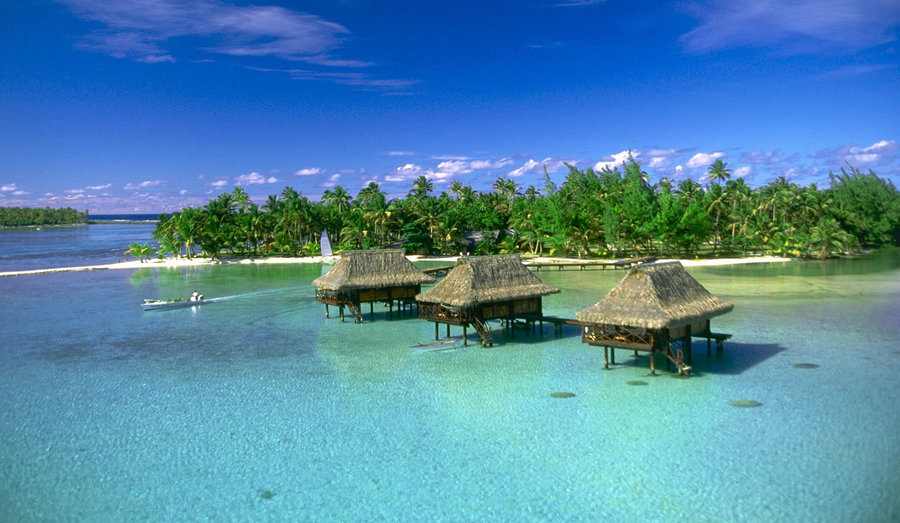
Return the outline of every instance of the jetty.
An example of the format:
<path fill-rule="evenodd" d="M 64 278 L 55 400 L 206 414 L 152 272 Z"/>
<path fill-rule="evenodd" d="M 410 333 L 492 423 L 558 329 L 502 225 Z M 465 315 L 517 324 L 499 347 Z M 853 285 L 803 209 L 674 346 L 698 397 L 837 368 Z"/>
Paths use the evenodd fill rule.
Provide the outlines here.
<path fill-rule="evenodd" d="M 657 259 L 652 256 L 641 257 L 613 260 L 571 260 L 548 262 L 543 262 L 525 261 L 524 264 L 530 268 L 535 268 L 539 273 L 542 269 L 551 268 L 556 268 L 557 270 L 572 269 L 577 269 L 582 270 L 599 268 L 604 270 L 608 268 L 617 269 L 627 269 L 645 263 L 651 263 Z"/>

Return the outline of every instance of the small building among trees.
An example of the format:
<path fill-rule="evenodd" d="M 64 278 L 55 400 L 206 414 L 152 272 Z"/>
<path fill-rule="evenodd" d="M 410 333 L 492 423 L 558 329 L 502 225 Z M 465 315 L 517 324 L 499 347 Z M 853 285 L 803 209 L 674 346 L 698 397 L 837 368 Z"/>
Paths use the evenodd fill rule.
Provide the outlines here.
<path fill-rule="evenodd" d="M 710 318 L 730 312 L 734 306 L 714 296 L 690 275 L 678 261 L 641 264 L 634 267 L 600 302 L 577 313 L 577 318 L 582 324 L 582 342 L 604 347 L 606 369 L 609 363 L 608 349 L 612 351 L 612 362 L 615 363 L 615 348 L 650 352 L 650 369 L 655 374 L 654 354 L 661 352 L 674 363 L 680 374 L 689 373 L 691 362 L 691 337 L 706 337 L 708 346 L 711 339 L 716 339 L 718 351 L 722 341 L 731 335 L 710 332 Z M 682 348 L 673 350 L 673 342 L 679 342 Z"/>
<path fill-rule="evenodd" d="M 327 318 L 329 305 L 339 306 L 342 319 L 345 305 L 350 311 L 356 323 L 362 322 L 361 303 L 370 303 L 370 313 L 374 302 L 382 302 L 387 304 L 393 309 L 394 301 L 400 309 L 415 304 L 415 297 L 420 292 L 422 283 L 433 283 L 435 278 L 421 271 L 406 258 L 403 251 L 398 249 L 344 251 L 330 271 L 312 282 L 316 289 L 316 300 L 325 304 Z"/>
<path fill-rule="evenodd" d="M 473 326 L 481 337 L 483 345 L 492 345 L 492 331 L 487 321 L 497 319 L 512 321 L 516 318 L 534 318 L 542 316 L 542 296 L 560 292 L 557 288 L 544 283 L 521 262 L 519 255 L 481 256 L 461 257 L 451 271 L 435 286 L 416 296 L 419 318 L 434 322 L 437 339 L 439 324 L 453 325 L 463 326 L 465 338 L 467 326 Z"/>

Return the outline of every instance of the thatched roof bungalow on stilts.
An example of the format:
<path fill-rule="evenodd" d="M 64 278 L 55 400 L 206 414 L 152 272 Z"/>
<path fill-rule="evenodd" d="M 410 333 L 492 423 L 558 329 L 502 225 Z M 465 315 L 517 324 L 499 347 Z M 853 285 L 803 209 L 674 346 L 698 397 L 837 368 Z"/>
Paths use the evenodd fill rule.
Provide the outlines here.
<path fill-rule="evenodd" d="M 472 325 L 481 336 L 483 345 L 492 345 L 492 332 L 486 321 L 493 319 L 513 320 L 517 317 L 538 316 L 542 315 L 542 296 L 560 292 L 557 288 L 544 283 L 523 264 L 518 255 L 460 257 L 451 271 L 434 287 L 417 295 L 419 318 L 435 322 L 436 340 L 439 324 L 446 324 L 449 333 L 450 324 L 463 326 L 465 339 L 467 326 Z"/>
<path fill-rule="evenodd" d="M 370 303 L 370 313 L 374 302 L 383 302 L 389 305 L 392 313 L 394 300 L 398 302 L 398 308 L 411 306 L 423 283 L 433 283 L 436 278 L 422 272 L 406 258 L 403 251 L 398 249 L 383 249 L 381 250 L 344 251 L 330 271 L 312 282 L 316 289 L 316 300 L 325 304 L 327 318 L 329 305 L 339 306 L 342 319 L 344 306 L 348 307 L 353 315 L 355 322 L 362 322 L 361 303 Z"/>
<path fill-rule="evenodd" d="M 734 306 L 714 296 L 690 275 L 678 261 L 641 264 L 634 267 L 600 302 L 577 313 L 577 318 L 582 324 L 582 342 L 604 347 L 606 369 L 609 363 L 608 349 L 612 351 L 612 362 L 615 363 L 615 348 L 630 349 L 636 351 L 650 351 L 650 371 L 655 373 L 654 357 L 656 352 L 662 352 L 675 364 L 680 374 L 688 374 L 692 362 L 691 337 L 706 337 L 708 350 L 711 338 L 717 341 L 717 350 L 721 351 L 722 341 L 731 335 L 710 332 L 710 318 L 730 312 Z M 681 348 L 673 351 L 672 342 L 680 342 Z"/>

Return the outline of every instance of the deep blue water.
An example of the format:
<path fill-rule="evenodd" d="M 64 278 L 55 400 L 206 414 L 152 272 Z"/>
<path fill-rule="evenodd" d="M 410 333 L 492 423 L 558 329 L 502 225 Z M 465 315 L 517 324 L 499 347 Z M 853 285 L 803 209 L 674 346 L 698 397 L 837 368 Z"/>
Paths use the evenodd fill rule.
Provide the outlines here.
<path fill-rule="evenodd" d="M 153 213 L 149 214 L 104 214 L 90 215 L 90 220 L 94 221 L 111 222 L 154 222 L 158 220 L 160 215 L 159 213 Z"/>
<path fill-rule="evenodd" d="M 497 336 L 492 350 L 475 345 L 441 353 L 410 348 L 434 338 L 433 325 L 379 309 L 361 325 L 326 318 L 309 282 L 329 268 L 316 265 L 235 265 L 43 274 L 0 278 L 0 321 L 4 327 L 0 361 L 0 521 L 270 520 L 575 521 L 897 521 L 900 517 L 900 403 L 896 396 L 900 379 L 900 257 L 895 249 L 863 259 L 689 269 L 709 290 L 736 305 L 733 312 L 713 321 L 714 330 L 734 333 L 723 354 L 706 359 L 704 343 L 695 344 L 694 376 L 684 380 L 664 371 L 649 377 L 647 360 L 618 350 L 615 368 L 604 372 L 602 351 L 583 345 L 575 328 L 556 338 L 549 327 L 542 335 Z M 543 271 L 538 276 L 563 291 L 545 299 L 546 314 L 568 316 L 600 299 L 624 274 L 620 271 Z M 196 288 L 208 296 L 231 299 L 190 309 L 143 313 L 138 306 L 142 299 L 186 295 Z M 91 231 L 71 231 L 82 251 L 92 251 Z M 737 409 L 732 400 L 756 400 L 762 406 Z M 574 393 L 572 398 L 551 398 L 557 390 Z"/>
<path fill-rule="evenodd" d="M 134 258 L 124 254 L 131 242 L 156 244 L 152 241 L 152 234 L 156 224 L 134 224 L 110 223 L 73 226 L 50 226 L 38 228 L 0 228 L 0 272 L 78 266 L 107 264 Z"/>

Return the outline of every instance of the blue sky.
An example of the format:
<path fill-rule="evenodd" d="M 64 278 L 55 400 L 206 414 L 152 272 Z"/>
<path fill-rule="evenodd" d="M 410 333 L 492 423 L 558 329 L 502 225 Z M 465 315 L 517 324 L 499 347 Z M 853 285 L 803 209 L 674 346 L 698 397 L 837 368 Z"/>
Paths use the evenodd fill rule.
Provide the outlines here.
<path fill-rule="evenodd" d="M 827 186 L 829 173 L 849 163 L 900 183 L 900 4 L 894 0 L 707 0 L 676 2 L 630 0 L 408 1 L 374 0 L 295 1 L 153 0 L 19 0 L 0 4 L 0 206 L 70 206 L 96 214 L 122 212 L 166 212 L 201 204 L 239 184 L 259 202 L 289 185 L 314 200 L 338 183 L 354 194 L 372 180 L 393 196 L 405 195 L 418 175 L 430 176 L 440 190 L 455 179 L 485 192 L 498 176 L 512 177 L 519 185 L 543 187 L 543 168 L 559 183 L 567 172 L 564 162 L 583 168 L 620 164 L 630 150 L 656 182 L 660 177 L 701 179 L 716 157 L 755 187 L 783 175 L 797 183 Z"/>

